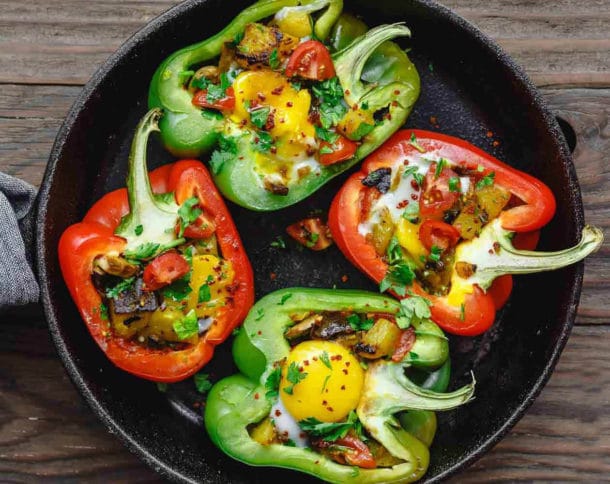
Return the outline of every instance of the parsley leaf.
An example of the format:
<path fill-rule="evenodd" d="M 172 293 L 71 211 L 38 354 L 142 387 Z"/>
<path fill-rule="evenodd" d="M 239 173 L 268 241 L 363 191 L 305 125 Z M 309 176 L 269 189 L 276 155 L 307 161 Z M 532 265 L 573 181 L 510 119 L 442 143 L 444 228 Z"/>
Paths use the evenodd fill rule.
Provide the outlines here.
<path fill-rule="evenodd" d="M 277 48 L 274 48 L 269 57 L 269 64 L 271 68 L 271 69 L 275 70 L 276 69 L 280 66 L 279 53 Z"/>
<path fill-rule="evenodd" d="M 300 427 L 314 437 L 319 437 L 328 442 L 333 442 L 346 436 L 350 429 L 354 428 L 358 421 L 357 414 L 352 410 L 349 414 L 345 422 L 327 423 L 322 422 L 312 416 L 298 422 Z"/>
<path fill-rule="evenodd" d="M 439 178 L 444 168 L 448 166 L 448 163 L 446 159 L 442 158 L 436 163 L 436 166 L 434 178 L 437 179 Z"/>
<path fill-rule="evenodd" d="M 265 393 L 266 398 L 270 399 L 278 396 L 280 392 L 278 392 L 281 376 L 281 369 L 277 366 L 267 377 L 265 383 L 265 387 L 267 390 L 266 395 Z"/>
<path fill-rule="evenodd" d="M 344 92 L 342 87 L 338 78 L 335 77 L 324 81 L 316 83 L 312 86 L 312 91 L 320 103 L 319 107 L 320 121 L 323 127 L 327 129 L 334 125 L 338 124 L 349 110 L 344 100 Z"/>
<path fill-rule="evenodd" d="M 225 73 L 220 74 L 220 85 L 213 84 L 209 84 L 207 88 L 206 100 L 211 104 L 222 99 L 226 96 L 226 90 L 231 84 L 225 71 Z"/>
<path fill-rule="evenodd" d="M 297 362 L 292 362 L 289 366 L 287 372 L 286 378 L 292 385 L 284 388 L 284 392 L 288 394 L 292 395 L 294 386 L 298 384 L 308 376 L 308 373 L 300 371 Z"/>
<path fill-rule="evenodd" d="M 168 384 L 166 383 L 158 382 L 156 383 L 157 389 L 158 391 L 165 394 L 168 388 Z"/>
<path fill-rule="evenodd" d="M 100 318 L 105 321 L 107 321 L 109 317 L 108 312 L 108 308 L 106 304 L 102 303 L 99 306 Z"/>
<path fill-rule="evenodd" d="M 419 296 L 411 295 L 411 296 L 400 301 L 401 305 L 396 318 L 396 323 L 400 329 L 404 329 L 408 328 L 414 323 L 420 322 L 429 319 L 431 315 L 430 308 L 431 303 L 426 299 Z"/>
<path fill-rule="evenodd" d="M 436 245 L 432 245 L 429 258 L 433 261 L 437 263 L 440 259 L 442 254 L 442 249 Z"/>
<path fill-rule="evenodd" d="M 340 138 L 338 134 L 323 127 L 315 126 L 316 137 L 328 143 L 333 144 Z"/>
<path fill-rule="evenodd" d="M 218 140 L 219 146 L 212 154 L 209 164 L 213 174 L 218 175 L 222 170 L 224 164 L 231 161 L 236 158 L 238 151 L 237 142 L 236 144 L 235 138 L 229 136 L 221 135 Z"/>
<path fill-rule="evenodd" d="M 361 139 L 365 136 L 369 134 L 375 127 L 374 125 L 363 122 L 361 122 L 357 129 L 347 136 L 352 140 L 357 141 Z"/>
<path fill-rule="evenodd" d="M 194 380 L 195 386 L 198 392 L 204 394 L 211 389 L 213 385 L 209 378 L 209 374 L 203 373 L 196 373 L 193 378 Z"/>
<path fill-rule="evenodd" d="M 410 167 L 406 167 L 402 175 L 403 178 L 406 178 L 415 174 L 418 173 L 418 167 L 416 166 L 408 166 Z"/>
<path fill-rule="evenodd" d="M 454 192 L 459 192 L 460 190 L 460 181 L 459 177 L 450 177 L 448 181 L 448 185 L 449 191 Z"/>
<path fill-rule="evenodd" d="M 259 308 L 256 313 L 257 317 L 256 316 L 255 321 L 258 321 L 262 319 L 264 315 L 264 310 L 261 308 Z"/>
<path fill-rule="evenodd" d="M 192 288 L 190 286 L 190 274 L 184 277 L 175 281 L 171 284 L 166 286 L 161 289 L 161 292 L 164 297 L 169 298 L 175 301 L 182 301 L 192 292 Z"/>
<path fill-rule="evenodd" d="M 328 368 L 332 370 L 332 366 L 331 364 L 329 355 L 327 351 L 323 351 L 320 355 L 320 361 Z"/>
<path fill-rule="evenodd" d="M 361 331 L 359 330 L 367 331 L 372 328 L 374 323 L 373 319 L 366 319 L 357 314 L 350 314 L 346 319 L 352 328 L 356 331 Z"/>
<path fill-rule="evenodd" d="M 321 155 L 334 153 L 334 151 L 331 147 L 327 146 L 322 146 L 319 151 L 320 156 Z"/>
<path fill-rule="evenodd" d="M 116 299 L 121 294 L 127 291 L 133 285 L 135 281 L 135 277 L 131 277 L 121 281 L 113 287 L 106 289 L 106 297 L 110 299 Z"/>
<path fill-rule="evenodd" d="M 413 177 L 418 186 L 421 187 L 423 186 L 424 179 L 424 175 L 423 175 L 419 173 L 413 173 Z"/>
<path fill-rule="evenodd" d="M 263 129 L 267 123 L 268 118 L 270 113 L 270 107 L 266 106 L 262 107 L 250 111 L 250 119 L 253 125 L 260 129 Z"/>
<path fill-rule="evenodd" d="M 134 232 L 137 237 L 143 233 L 143 225 L 139 225 L 135 227 Z"/>
<path fill-rule="evenodd" d="M 307 238 L 306 245 L 309 249 L 315 246 L 319 238 L 319 234 L 317 233 L 308 233 Z"/>
<path fill-rule="evenodd" d="M 412 223 L 417 223 L 419 216 L 419 204 L 410 202 L 407 206 L 402 214 L 402 218 L 406 219 Z"/>
<path fill-rule="evenodd" d="M 476 183 L 476 188 L 480 190 L 481 189 L 485 187 L 490 186 L 494 184 L 495 174 L 495 172 L 490 172 L 482 178 Z"/>
<path fill-rule="evenodd" d="M 403 297 L 406 293 L 406 287 L 411 285 L 415 278 L 415 274 L 412 269 L 407 263 L 402 262 L 397 264 L 396 264 L 389 267 L 385 277 L 381 282 L 379 288 L 380 292 L 384 292 L 388 290 L 394 291 L 398 295 Z"/>
<path fill-rule="evenodd" d="M 203 213 L 201 209 L 195 206 L 199 203 L 198 197 L 190 197 L 181 205 L 178 211 L 178 214 L 180 218 L 180 228 L 179 232 L 178 237 L 183 237 L 185 229 L 191 224 L 196 221 L 199 216 Z"/>
<path fill-rule="evenodd" d="M 253 146 L 257 151 L 265 153 L 269 151 L 273 145 L 273 139 L 269 132 L 261 131 L 256 135 Z"/>
<path fill-rule="evenodd" d="M 199 289 L 198 298 L 198 303 L 200 303 L 207 302 L 211 300 L 211 295 L 210 286 L 206 283 L 202 285 L 201 285 Z"/>
<path fill-rule="evenodd" d="M 123 253 L 127 259 L 140 260 L 148 259 L 152 257 L 156 254 L 160 247 L 160 243 L 147 242 L 142 244 L 131 250 L 127 250 Z"/>
<path fill-rule="evenodd" d="M 194 309 L 191 309 L 183 318 L 173 323 L 173 328 L 176 334 L 180 340 L 187 339 L 198 334 L 199 329 L 198 320 Z"/>
<path fill-rule="evenodd" d="M 278 305 L 284 305 L 286 301 L 292 297 L 292 293 L 288 293 L 283 295 Z"/>

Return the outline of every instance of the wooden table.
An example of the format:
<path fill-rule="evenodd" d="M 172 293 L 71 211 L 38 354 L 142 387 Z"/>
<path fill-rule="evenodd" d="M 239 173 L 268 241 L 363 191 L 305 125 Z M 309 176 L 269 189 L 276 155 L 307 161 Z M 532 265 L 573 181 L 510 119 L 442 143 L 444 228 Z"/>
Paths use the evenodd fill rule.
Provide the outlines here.
<path fill-rule="evenodd" d="M 610 481 L 610 342 L 610 125 L 610 0 L 448 0 L 444 2 L 493 37 L 520 63 L 543 92 L 551 108 L 574 128 L 577 138 L 575 156 L 588 222 L 603 227 L 607 242 L 601 250 L 587 261 L 582 297 L 576 325 L 554 375 L 534 405 L 503 441 L 454 482 L 488 482 L 492 480 Z M 0 170 L 39 185 L 54 137 L 68 109 L 91 74 L 128 36 L 161 12 L 179 2 L 172 0 L 44 0 L 38 1 L 0 0 Z M 31 307 L 0 316 L 0 482 L 77 481 L 98 482 L 128 482 L 160 480 L 97 421 L 70 382 L 54 350 L 39 307 Z"/>

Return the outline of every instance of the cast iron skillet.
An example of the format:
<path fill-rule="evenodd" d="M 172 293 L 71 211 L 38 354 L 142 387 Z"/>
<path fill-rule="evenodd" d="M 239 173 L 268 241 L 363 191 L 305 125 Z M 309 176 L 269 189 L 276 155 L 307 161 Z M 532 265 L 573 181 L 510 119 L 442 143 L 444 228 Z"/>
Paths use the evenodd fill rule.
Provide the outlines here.
<path fill-rule="evenodd" d="M 191 380 L 170 387 L 167 393 L 160 393 L 155 385 L 123 373 L 109 362 L 90 337 L 68 293 L 60 273 L 57 256 L 58 238 L 67 226 L 80 220 L 89 206 L 103 194 L 124 185 L 127 153 L 136 122 L 146 111 L 147 86 L 155 69 L 169 53 L 219 31 L 248 2 L 244 1 L 201 0 L 186 2 L 161 15 L 125 43 L 101 68 L 83 90 L 66 119 L 54 144 L 40 194 L 37 256 L 44 308 L 54 342 L 71 378 L 98 417 L 139 456 L 162 475 L 180 482 L 267 482 L 274 478 L 311 483 L 314 479 L 299 473 L 265 468 L 251 468 L 230 459 L 215 448 L 205 434 L 200 413 L 191 404 L 197 399 Z M 554 250 L 575 244 L 584 222 L 578 185 L 567 146 L 558 125 L 525 75 L 493 42 L 467 22 L 433 1 L 353 0 L 345 8 L 364 17 L 370 25 L 404 20 L 412 30 L 411 55 L 422 77 L 422 94 L 406 126 L 435 130 L 466 139 L 512 165 L 529 172 L 549 185 L 558 199 L 557 215 L 544 231 L 539 249 Z M 490 331 L 480 338 L 452 338 L 453 387 L 465 383 L 472 369 L 477 379 L 476 399 L 465 407 L 440 415 L 438 434 L 433 446 L 427 482 L 436 482 L 467 466 L 489 449 L 516 423 L 547 381 L 572 327 L 581 287 L 583 266 L 579 264 L 558 272 L 517 278 L 511 301 Z M 269 243 L 291 223 L 312 212 L 325 211 L 347 173 L 300 204 L 278 212 L 260 215 L 229 204 L 254 267 L 257 298 L 275 289 L 293 286 L 362 288 L 376 291 L 376 287 L 353 268 L 335 247 L 318 254 L 289 245 L 288 250 L 273 249 Z M 230 343 L 224 344 L 208 369 L 214 380 L 235 371 L 230 355 Z M 155 140 L 150 149 L 150 169 L 172 160 Z"/>

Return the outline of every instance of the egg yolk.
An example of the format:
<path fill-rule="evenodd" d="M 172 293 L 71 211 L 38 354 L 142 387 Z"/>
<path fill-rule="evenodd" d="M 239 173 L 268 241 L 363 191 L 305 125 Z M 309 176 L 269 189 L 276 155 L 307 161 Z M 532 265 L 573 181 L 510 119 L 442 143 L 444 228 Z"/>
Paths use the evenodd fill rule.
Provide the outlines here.
<path fill-rule="evenodd" d="M 334 342 L 313 340 L 300 343 L 292 349 L 282 370 L 280 385 L 280 395 L 286 409 L 297 421 L 313 417 L 323 422 L 337 422 L 345 419 L 351 410 L 356 408 L 360 400 L 364 378 L 364 372 L 355 356 L 344 347 Z"/>
<path fill-rule="evenodd" d="M 242 72 L 238 75 L 233 84 L 235 95 L 235 107 L 231 118 L 233 122 L 242 125 L 249 125 L 251 111 L 259 107 L 270 107 L 270 120 L 265 128 L 276 140 L 276 149 L 275 158 L 291 161 L 299 161 L 311 156 L 311 151 L 316 151 L 315 128 L 308 118 L 311 101 L 311 96 L 306 89 L 296 90 L 290 82 L 283 76 L 276 72 L 262 70 Z"/>

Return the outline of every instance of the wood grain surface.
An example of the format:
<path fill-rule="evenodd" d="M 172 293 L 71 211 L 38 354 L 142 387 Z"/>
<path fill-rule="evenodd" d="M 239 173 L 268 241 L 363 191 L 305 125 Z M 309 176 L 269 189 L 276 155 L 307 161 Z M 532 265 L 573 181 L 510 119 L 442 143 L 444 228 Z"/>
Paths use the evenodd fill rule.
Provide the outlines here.
<path fill-rule="evenodd" d="M 574 128 L 577 140 L 575 162 L 582 189 L 587 221 L 603 228 L 607 242 L 586 264 L 584 285 L 576 326 L 550 382 L 522 420 L 491 452 L 451 482 L 545 481 L 610 482 L 610 361 L 607 353 L 610 342 L 610 200 L 610 0 L 447 0 L 443 2 L 493 37 L 519 62 L 542 90 L 551 108 Z M 142 25 L 177 2 L 168 0 L 52 0 L 33 2 L 0 0 L 0 170 L 39 185 L 55 134 L 80 89 L 101 62 Z M 0 315 L 0 482 L 154 482 L 160 480 L 95 419 L 72 385 L 56 355 L 39 307 L 31 307 Z"/>

